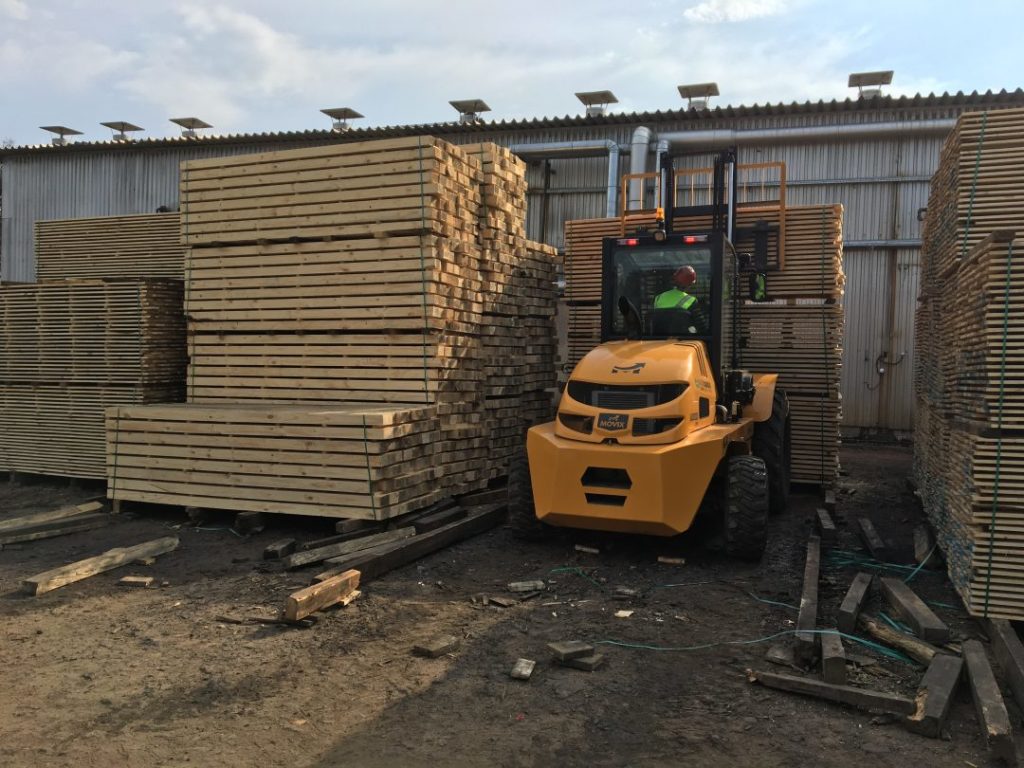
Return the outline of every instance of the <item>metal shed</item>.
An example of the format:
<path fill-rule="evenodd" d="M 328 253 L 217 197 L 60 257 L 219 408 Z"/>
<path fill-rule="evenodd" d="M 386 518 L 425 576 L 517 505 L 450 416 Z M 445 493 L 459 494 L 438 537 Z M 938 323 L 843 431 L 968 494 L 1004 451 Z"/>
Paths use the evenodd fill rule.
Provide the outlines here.
<path fill-rule="evenodd" d="M 848 433 L 876 430 L 906 432 L 912 428 L 913 317 L 918 285 L 919 212 L 927 203 L 929 184 L 945 134 L 961 111 L 1024 105 L 1024 91 L 907 97 L 875 97 L 841 101 L 471 123 L 450 123 L 353 129 L 343 132 L 323 131 L 148 139 L 129 142 L 77 142 L 63 146 L 41 145 L 0 150 L 0 280 L 31 281 L 35 276 L 33 228 L 37 220 L 152 212 L 161 206 L 177 206 L 179 163 L 189 159 L 404 135 L 433 134 L 459 144 L 487 140 L 512 147 L 530 163 L 529 236 L 560 246 L 565 220 L 603 216 L 618 209 L 619 178 L 632 169 L 654 170 L 659 142 L 736 142 L 741 162 L 785 161 L 787 168 L 787 200 L 790 205 L 839 202 L 845 206 L 846 334 L 843 367 L 844 426 Z M 630 198 L 651 193 L 637 188 Z"/>

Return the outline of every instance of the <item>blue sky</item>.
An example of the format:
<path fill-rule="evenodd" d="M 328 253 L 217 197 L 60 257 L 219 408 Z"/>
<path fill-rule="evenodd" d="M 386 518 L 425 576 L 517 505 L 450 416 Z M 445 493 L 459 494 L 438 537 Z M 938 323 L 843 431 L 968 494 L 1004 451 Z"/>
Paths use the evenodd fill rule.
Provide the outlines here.
<path fill-rule="evenodd" d="M 445 121 L 455 116 L 447 100 L 480 97 L 489 102 L 495 119 L 579 113 L 574 91 L 612 89 L 624 111 L 680 107 L 676 84 L 715 80 L 721 85 L 720 105 L 846 98 L 849 72 L 893 68 L 897 75 L 889 92 L 900 94 L 1024 87 L 1024 50 L 1018 35 L 1024 24 L 1024 3 L 999 0 L 969 2 L 774 0 L 650 0 L 573 2 L 437 0 L 176 0 L 62 0 L 0 0 L 0 137 L 21 144 L 47 140 L 39 125 L 64 124 L 86 132 L 85 138 L 109 138 L 99 121 L 128 120 L 146 128 L 146 136 L 175 135 L 170 117 L 197 116 L 213 124 L 218 132 L 285 130 L 329 127 L 319 108 L 350 105 L 366 115 L 365 125 Z"/>

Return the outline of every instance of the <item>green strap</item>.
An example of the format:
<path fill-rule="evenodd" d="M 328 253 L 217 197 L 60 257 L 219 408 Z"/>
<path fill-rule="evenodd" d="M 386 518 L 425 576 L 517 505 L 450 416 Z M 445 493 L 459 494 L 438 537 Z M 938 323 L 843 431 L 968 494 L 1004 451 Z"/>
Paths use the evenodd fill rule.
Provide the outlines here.
<path fill-rule="evenodd" d="M 980 163 L 987 125 L 987 117 L 988 113 L 986 110 L 982 116 L 981 128 L 976 153 L 971 190 L 967 215 L 967 220 L 962 241 L 960 258 L 961 262 L 965 257 L 967 253 L 968 239 L 973 223 L 973 213 L 980 168 Z"/>
<path fill-rule="evenodd" d="M 997 434 L 992 507 L 990 516 L 984 604 L 983 615 L 987 617 L 989 609 L 996 521 L 998 511 L 1001 474 L 1002 446 L 1003 441 L 1002 428 L 1006 377 L 1006 365 L 1008 341 L 1008 325 L 1010 310 L 1010 294 L 1013 245 L 1012 240 L 1008 246 L 1003 302 L 1003 316 L 997 414 Z"/>
<path fill-rule="evenodd" d="M 419 251 L 421 274 L 421 293 L 423 313 L 423 325 L 421 331 L 421 343 L 423 362 L 424 403 L 429 403 L 428 352 L 427 346 L 428 328 L 428 317 L 426 273 L 424 250 L 424 240 L 427 229 L 425 211 L 426 204 L 424 170 L 423 144 L 422 135 L 417 137 L 418 147 L 421 224 L 421 231 L 419 237 Z"/>

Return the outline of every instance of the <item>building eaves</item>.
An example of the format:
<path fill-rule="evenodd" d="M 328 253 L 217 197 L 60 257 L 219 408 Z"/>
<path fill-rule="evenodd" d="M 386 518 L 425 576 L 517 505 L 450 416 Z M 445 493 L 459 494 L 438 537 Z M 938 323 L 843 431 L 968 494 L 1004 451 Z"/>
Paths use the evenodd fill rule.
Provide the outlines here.
<path fill-rule="evenodd" d="M 700 110 L 681 109 L 585 116 L 579 115 L 465 123 L 450 122 L 354 128 L 342 133 L 325 130 L 311 130 L 230 134 L 188 137 L 181 136 L 137 139 L 125 143 L 107 140 L 71 142 L 63 146 L 48 144 L 27 145 L 0 149 L 0 158 L 32 154 L 96 151 L 153 149 L 189 145 L 211 146 L 225 144 L 239 144 L 330 141 L 345 142 L 428 134 L 445 135 L 504 132 L 550 128 L 629 125 L 640 123 L 651 124 L 767 116 L 785 116 L 939 108 L 966 108 L 1024 106 L 1024 89 L 932 95 L 895 96 L 810 102 L 724 106 Z"/>

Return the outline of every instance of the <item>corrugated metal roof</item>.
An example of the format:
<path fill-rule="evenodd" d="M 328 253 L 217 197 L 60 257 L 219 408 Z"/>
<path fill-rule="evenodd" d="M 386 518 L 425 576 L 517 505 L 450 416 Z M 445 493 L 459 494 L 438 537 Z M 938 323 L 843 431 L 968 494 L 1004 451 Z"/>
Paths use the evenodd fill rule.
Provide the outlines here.
<path fill-rule="evenodd" d="M 0 149 L 0 161 L 6 156 L 38 153 L 120 149 L 156 148 L 169 146 L 298 141 L 334 140 L 340 142 L 423 134 L 467 134 L 487 132 L 560 127 L 609 126 L 629 124 L 768 116 L 841 113 L 937 107 L 954 107 L 1013 106 L 1024 105 L 1024 89 L 933 95 L 895 96 L 810 102 L 718 107 L 700 110 L 681 109 L 588 116 L 572 115 L 515 120 L 485 121 L 465 124 L 456 122 L 353 128 L 343 133 L 326 130 L 311 130 L 200 136 L 188 138 L 182 136 L 138 139 L 127 142 L 115 142 L 110 140 L 72 142 L 64 146 L 42 144 Z"/>

